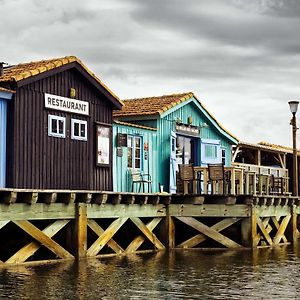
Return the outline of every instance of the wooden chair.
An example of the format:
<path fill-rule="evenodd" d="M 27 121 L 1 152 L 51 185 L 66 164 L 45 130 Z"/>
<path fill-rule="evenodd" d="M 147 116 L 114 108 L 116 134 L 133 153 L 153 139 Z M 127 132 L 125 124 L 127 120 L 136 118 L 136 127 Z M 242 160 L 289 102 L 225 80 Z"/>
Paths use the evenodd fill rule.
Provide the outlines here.
<path fill-rule="evenodd" d="M 150 174 L 144 174 L 140 171 L 136 170 L 133 170 L 131 173 L 131 191 L 134 192 L 134 185 L 138 185 L 138 192 L 141 192 L 141 188 L 143 193 L 145 192 L 145 184 L 147 184 L 148 188 L 148 192 L 152 192 L 152 179 Z"/>
<path fill-rule="evenodd" d="M 273 175 L 271 175 L 270 180 L 270 192 L 273 194 L 283 194 L 284 192 L 284 178 L 280 177 L 276 177 Z"/>
<path fill-rule="evenodd" d="M 200 184 L 198 183 L 202 180 L 200 178 L 196 178 L 195 176 L 195 172 L 192 164 L 179 164 L 179 178 L 183 185 L 183 192 L 184 194 L 188 194 L 189 192 L 189 185 L 192 184 L 192 191 L 193 193 L 197 193 L 197 189 L 198 191 L 199 189 Z M 196 189 L 193 188 L 196 187 Z M 195 187 L 194 185 L 195 183 Z M 198 190 L 197 188 L 198 186 Z"/>
<path fill-rule="evenodd" d="M 226 192 L 226 184 L 227 184 L 229 188 L 230 182 L 227 177 L 228 177 L 225 173 L 223 163 L 220 163 L 216 164 L 208 164 L 208 181 L 211 185 L 211 193 L 213 194 L 217 191 L 214 191 L 214 186 L 216 186 L 218 184 L 222 184 L 223 189 L 223 193 L 225 196 Z"/>

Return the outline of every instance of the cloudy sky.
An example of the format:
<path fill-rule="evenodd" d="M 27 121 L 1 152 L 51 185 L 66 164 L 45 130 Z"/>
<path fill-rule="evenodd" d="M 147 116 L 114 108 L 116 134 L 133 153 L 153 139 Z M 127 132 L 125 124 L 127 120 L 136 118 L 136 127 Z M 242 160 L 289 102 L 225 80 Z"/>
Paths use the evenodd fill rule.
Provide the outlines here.
<path fill-rule="evenodd" d="M 251 142 L 267 141 L 278 144 L 291 145 L 291 130 L 289 122 L 291 116 L 287 102 L 291 99 L 300 99 L 300 0 L 119 0 L 22 0 L 0 0 L 0 39 L 0 59 L 10 64 L 70 55 L 76 55 L 114 91 L 122 99 L 192 91 L 227 129 L 244 141 Z"/>

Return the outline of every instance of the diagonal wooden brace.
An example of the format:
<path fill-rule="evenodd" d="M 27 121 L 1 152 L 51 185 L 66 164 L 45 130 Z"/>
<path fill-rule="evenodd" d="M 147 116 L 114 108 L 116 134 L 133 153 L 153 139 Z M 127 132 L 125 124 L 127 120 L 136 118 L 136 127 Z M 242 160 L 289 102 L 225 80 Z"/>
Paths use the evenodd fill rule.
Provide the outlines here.
<path fill-rule="evenodd" d="M 13 221 L 13 222 L 31 236 L 37 241 L 46 247 L 59 257 L 62 258 L 73 258 L 75 257 L 71 254 L 61 246 L 49 237 L 43 232 L 27 220 L 21 220 L 19 221 Z"/>
<path fill-rule="evenodd" d="M 207 240 L 207 236 L 201 233 L 200 233 L 176 246 L 176 248 L 190 248 L 194 247 L 203 242 L 206 240 Z M 226 218 L 210 227 L 214 230 L 218 232 L 219 232 L 223 230 L 240 221 L 242 219 L 240 218 Z"/>
<path fill-rule="evenodd" d="M 126 253 L 131 253 L 136 251 L 142 244 L 145 240 L 145 238 L 143 235 L 139 235 L 141 236 L 136 237 L 128 246 L 126 249 Z M 157 225 L 159 224 L 162 219 L 163 218 L 154 218 L 153 220 L 149 222 L 146 226 L 149 230 L 150 231 L 152 232 Z"/>
<path fill-rule="evenodd" d="M 40 242 L 34 241 L 33 241 L 22 248 L 18 251 L 5 262 L 11 264 L 21 263 L 25 262 L 28 258 L 34 254 L 41 246 Z M 42 232 L 48 236 L 50 238 L 54 236 L 57 233 L 66 225 L 71 221 L 68 220 L 60 220 L 56 221 L 52 224 L 46 227 Z"/>
<path fill-rule="evenodd" d="M 113 236 L 122 226 L 127 220 L 128 218 L 126 217 L 124 218 L 119 218 L 112 222 L 111 224 L 99 237 L 90 247 L 87 252 L 87 256 L 96 256 L 99 252 L 107 243 Z"/>
<path fill-rule="evenodd" d="M 138 217 L 133 217 L 129 219 L 141 230 L 141 231 L 144 235 L 156 248 L 160 250 L 164 250 L 165 248 L 165 247 L 159 240 L 156 236 Z"/>
<path fill-rule="evenodd" d="M 194 218 L 190 217 L 175 217 L 184 223 L 195 229 L 210 238 L 218 242 L 224 246 L 230 248 L 237 248 L 242 247 L 242 246 L 234 241 L 223 235 L 218 232 L 210 227 L 200 222 Z"/>
<path fill-rule="evenodd" d="M 96 221 L 92 219 L 88 219 L 88 225 L 93 231 L 95 233 L 100 237 L 104 232 L 104 230 Z M 112 239 L 108 241 L 107 244 L 114 252 L 119 254 L 124 252 L 124 249 L 120 246 Z"/>
<path fill-rule="evenodd" d="M 280 240 L 283 238 L 284 234 L 285 231 L 288 225 L 291 218 L 291 216 L 289 215 L 287 216 L 285 216 L 280 225 L 276 234 L 274 238 L 274 244 L 279 244 Z"/>

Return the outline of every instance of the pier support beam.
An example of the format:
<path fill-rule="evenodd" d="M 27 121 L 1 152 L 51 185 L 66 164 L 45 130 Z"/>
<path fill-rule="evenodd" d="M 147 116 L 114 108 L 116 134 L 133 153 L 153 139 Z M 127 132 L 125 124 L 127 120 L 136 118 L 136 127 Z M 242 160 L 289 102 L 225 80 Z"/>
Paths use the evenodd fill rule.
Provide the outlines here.
<path fill-rule="evenodd" d="M 81 258 L 86 257 L 87 251 L 87 204 L 83 203 L 76 203 L 75 214 L 75 240 L 76 250 L 75 254 L 77 259 Z"/>
<path fill-rule="evenodd" d="M 241 222 L 241 235 L 242 245 L 245 247 L 256 248 L 257 246 L 258 241 L 257 226 L 257 222 L 256 217 L 257 219 L 257 214 L 255 206 L 250 206 L 250 217 L 246 218 L 244 218 Z"/>
<path fill-rule="evenodd" d="M 291 215 L 290 232 L 290 240 L 291 240 L 293 245 L 295 245 L 296 244 L 299 237 L 299 232 L 297 226 L 298 221 L 297 218 L 296 206 L 294 205 L 292 205 L 291 208 Z"/>
<path fill-rule="evenodd" d="M 166 218 L 167 234 L 167 248 L 170 249 L 174 249 L 175 247 L 175 226 L 174 221 L 172 217 L 168 215 Z"/>

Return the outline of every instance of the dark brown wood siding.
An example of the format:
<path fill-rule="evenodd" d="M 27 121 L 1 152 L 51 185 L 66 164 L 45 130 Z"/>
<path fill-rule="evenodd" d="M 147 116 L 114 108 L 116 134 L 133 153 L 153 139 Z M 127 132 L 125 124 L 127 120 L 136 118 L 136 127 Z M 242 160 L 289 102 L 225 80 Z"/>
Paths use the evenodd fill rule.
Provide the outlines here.
<path fill-rule="evenodd" d="M 72 68 L 17 88 L 16 95 L 9 108 L 10 120 L 8 143 L 8 187 L 23 188 L 62 189 L 79 189 L 112 190 L 112 167 L 102 167 L 96 166 L 96 144 L 95 121 L 112 125 L 112 103 L 83 76 L 74 68 Z M 68 113 L 55 110 L 45 109 L 44 100 L 44 94 L 48 93 L 65 97 L 69 97 L 69 92 L 71 87 L 76 89 L 76 99 L 90 102 L 90 112 L 89 116 Z M 66 138 L 60 138 L 48 136 L 48 114 L 66 117 Z M 88 124 L 88 141 L 72 140 L 70 130 L 71 118 L 86 120 Z"/>

